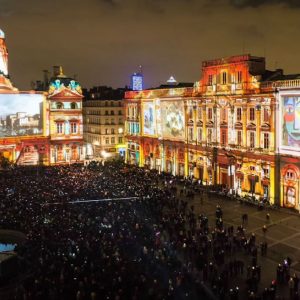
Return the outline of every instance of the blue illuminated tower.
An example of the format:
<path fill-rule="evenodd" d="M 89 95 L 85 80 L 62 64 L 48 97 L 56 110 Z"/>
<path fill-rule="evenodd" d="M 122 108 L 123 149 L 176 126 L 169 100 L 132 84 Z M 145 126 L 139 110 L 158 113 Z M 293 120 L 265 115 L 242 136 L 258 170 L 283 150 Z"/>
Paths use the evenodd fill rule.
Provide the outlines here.
<path fill-rule="evenodd" d="M 133 91 L 139 91 L 144 89 L 143 77 L 142 70 L 142 66 L 139 66 L 139 72 L 135 73 L 134 72 L 131 76 L 131 86 Z"/>

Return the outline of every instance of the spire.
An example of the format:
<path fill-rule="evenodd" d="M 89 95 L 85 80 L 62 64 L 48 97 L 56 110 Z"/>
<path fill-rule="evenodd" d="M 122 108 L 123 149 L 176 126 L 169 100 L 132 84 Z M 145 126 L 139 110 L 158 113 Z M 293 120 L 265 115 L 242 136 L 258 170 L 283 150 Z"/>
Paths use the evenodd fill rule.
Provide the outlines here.
<path fill-rule="evenodd" d="M 59 66 L 59 74 L 60 78 L 62 76 L 64 76 L 63 71 L 63 70 L 62 66 Z"/>

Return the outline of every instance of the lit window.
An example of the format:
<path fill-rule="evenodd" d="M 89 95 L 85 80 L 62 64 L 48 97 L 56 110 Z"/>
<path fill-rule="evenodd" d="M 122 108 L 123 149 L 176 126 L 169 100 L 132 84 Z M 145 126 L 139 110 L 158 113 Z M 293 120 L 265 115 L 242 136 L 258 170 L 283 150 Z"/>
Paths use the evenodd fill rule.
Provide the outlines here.
<path fill-rule="evenodd" d="M 193 139 L 193 128 L 189 128 L 188 131 L 189 129 L 189 136 L 188 134 L 189 141 L 192 141 Z"/>
<path fill-rule="evenodd" d="M 237 132 L 237 145 L 240 146 L 242 145 L 242 132 L 243 131 L 239 130 Z"/>
<path fill-rule="evenodd" d="M 198 141 L 201 142 L 202 140 L 202 128 L 198 128 Z"/>
<path fill-rule="evenodd" d="M 221 110 L 221 119 L 222 121 L 226 121 L 226 110 L 227 109 L 223 108 Z"/>
<path fill-rule="evenodd" d="M 213 113 L 212 112 L 212 108 L 208 108 L 208 119 L 211 120 L 212 120 L 212 117 Z"/>
<path fill-rule="evenodd" d="M 293 170 L 288 170 L 286 173 L 286 174 L 285 178 L 289 180 L 295 180 L 295 174 Z"/>
<path fill-rule="evenodd" d="M 242 83 L 242 71 L 238 71 L 237 74 L 237 81 L 238 83 Z"/>
<path fill-rule="evenodd" d="M 213 82 L 213 75 L 210 74 L 208 77 L 208 85 L 211 86 L 212 86 Z"/>
<path fill-rule="evenodd" d="M 200 106 L 198 109 L 198 119 L 202 120 L 202 109 Z"/>
<path fill-rule="evenodd" d="M 227 74 L 228 73 L 224 72 L 222 74 L 222 84 L 226 84 L 227 82 Z"/>
<path fill-rule="evenodd" d="M 63 132 L 63 123 L 61 122 L 57 122 L 56 124 L 56 128 L 57 134 L 62 134 Z"/>
<path fill-rule="evenodd" d="M 242 117 L 242 108 L 238 107 L 236 111 L 236 113 L 237 121 L 241 121 Z"/>
<path fill-rule="evenodd" d="M 74 133 L 72 134 L 77 133 L 77 123 L 75 122 L 71 122 L 70 126 L 71 128 L 71 133 Z"/>
<path fill-rule="evenodd" d="M 249 117 L 250 121 L 254 121 L 255 119 L 255 109 L 254 108 L 250 108 L 249 113 Z"/>
<path fill-rule="evenodd" d="M 269 122 L 269 109 L 268 108 L 264 108 L 263 113 L 263 122 Z"/>
<path fill-rule="evenodd" d="M 226 130 L 222 130 L 221 133 L 221 143 L 222 145 L 226 145 L 227 141 L 227 131 Z"/>
<path fill-rule="evenodd" d="M 249 134 L 250 140 L 250 148 L 254 148 L 255 146 L 255 132 L 251 131 Z"/>
<path fill-rule="evenodd" d="M 264 137 L 263 140 L 263 147 L 264 149 L 268 149 L 269 147 L 269 133 L 264 133 L 263 136 Z"/>
<path fill-rule="evenodd" d="M 207 140 L 210 144 L 212 141 L 212 129 L 209 128 L 207 132 Z"/>

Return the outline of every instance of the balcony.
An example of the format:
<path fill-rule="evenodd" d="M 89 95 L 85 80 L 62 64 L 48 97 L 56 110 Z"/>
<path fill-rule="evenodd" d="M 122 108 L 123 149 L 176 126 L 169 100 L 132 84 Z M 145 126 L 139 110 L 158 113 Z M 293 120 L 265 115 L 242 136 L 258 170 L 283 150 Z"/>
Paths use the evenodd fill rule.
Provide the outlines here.
<path fill-rule="evenodd" d="M 295 79 L 293 80 L 283 80 L 271 82 L 265 82 L 261 83 L 261 88 L 263 89 L 270 90 L 274 90 L 277 88 L 286 89 L 295 88 L 299 88 L 300 86 L 300 79 Z"/>

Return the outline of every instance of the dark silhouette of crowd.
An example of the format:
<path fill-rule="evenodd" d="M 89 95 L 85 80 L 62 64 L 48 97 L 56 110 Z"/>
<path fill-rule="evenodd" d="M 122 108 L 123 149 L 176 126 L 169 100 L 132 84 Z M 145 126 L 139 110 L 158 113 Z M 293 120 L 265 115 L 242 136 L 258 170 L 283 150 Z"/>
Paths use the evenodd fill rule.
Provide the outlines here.
<path fill-rule="evenodd" d="M 196 214 L 193 206 L 189 205 L 187 198 L 178 199 L 176 178 L 116 162 L 109 162 L 104 165 L 94 162 L 85 167 L 80 165 L 45 167 L 18 167 L 0 175 L 0 225 L 2 229 L 14 229 L 24 232 L 27 238 L 24 244 L 18 245 L 19 269 L 25 277 L 15 289 L 13 299 L 27 300 L 31 299 L 56 300 L 69 299 L 84 300 L 109 299 L 113 300 L 130 299 L 241 299 L 241 288 L 235 284 L 237 277 L 246 280 L 248 299 L 275 299 L 277 282 L 275 281 L 259 295 L 257 287 L 261 277 L 261 268 L 257 263 L 258 247 L 255 240 L 255 235 L 247 236 L 243 225 L 236 228 L 224 226 L 222 208 L 217 205 L 215 228 L 210 228 L 207 216 Z M 298 278 L 293 279 L 294 286 L 290 282 L 284 265 L 283 270 L 277 269 L 277 280 L 288 280 L 294 298 L 296 289 L 294 281 L 298 283 Z M 246 253 L 252 258 L 252 262 L 248 267 L 235 255 L 238 253 Z"/>

